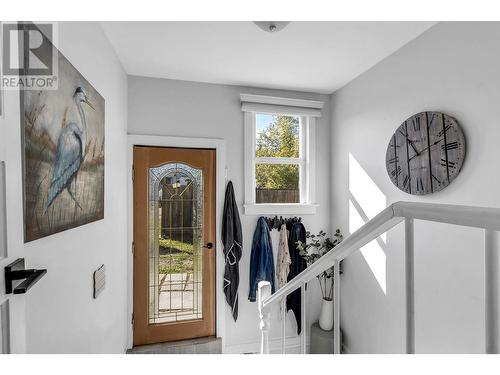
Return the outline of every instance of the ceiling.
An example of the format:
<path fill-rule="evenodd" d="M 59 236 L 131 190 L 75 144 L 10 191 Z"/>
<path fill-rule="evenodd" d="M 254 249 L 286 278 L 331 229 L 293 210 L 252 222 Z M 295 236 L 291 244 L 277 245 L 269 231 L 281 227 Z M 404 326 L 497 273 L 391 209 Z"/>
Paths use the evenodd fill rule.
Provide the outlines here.
<path fill-rule="evenodd" d="M 253 23 L 246 22 L 102 22 L 102 26 L 123 65 L 127 74 L 133 75 L 203 82 L 326 93 L 333 92 L 373 66 L 434 25 L 436 22 L 292 22 L 280 32 L 270 33 L 263 31 Z"/>

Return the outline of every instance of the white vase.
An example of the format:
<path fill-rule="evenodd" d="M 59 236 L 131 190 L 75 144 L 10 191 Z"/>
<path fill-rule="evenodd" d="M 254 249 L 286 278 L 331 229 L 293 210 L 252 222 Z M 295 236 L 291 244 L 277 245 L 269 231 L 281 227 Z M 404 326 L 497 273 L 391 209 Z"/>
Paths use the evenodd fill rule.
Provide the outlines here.
<path fill-rule="evenodd" d="M 321 309 L 320 317 L 319 321 L 319 325 L 322 329 L 326 331 L 330 331 L 333 327 L 333 300 L 323 299 Z"/>

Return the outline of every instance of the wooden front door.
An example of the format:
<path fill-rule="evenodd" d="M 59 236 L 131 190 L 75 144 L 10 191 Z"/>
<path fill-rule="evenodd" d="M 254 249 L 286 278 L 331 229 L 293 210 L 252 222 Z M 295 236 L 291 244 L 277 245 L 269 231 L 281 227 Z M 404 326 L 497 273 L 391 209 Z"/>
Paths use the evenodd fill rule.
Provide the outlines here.
<path fill-rule="evenodd" d="M 189 149 L 135 146 L 133 151 L 134 169 L 134 302 L 134 316 L 133 337 L 134 345 L 139 345 L 215 335 L 215 172 L 216 152 L 210 149 Z"/>

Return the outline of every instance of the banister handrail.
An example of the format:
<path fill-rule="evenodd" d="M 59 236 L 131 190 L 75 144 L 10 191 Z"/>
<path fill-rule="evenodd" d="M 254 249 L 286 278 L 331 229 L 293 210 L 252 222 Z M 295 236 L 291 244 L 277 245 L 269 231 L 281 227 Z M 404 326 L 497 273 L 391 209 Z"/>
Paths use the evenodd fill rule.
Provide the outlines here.
<path fill-rule="evenodd" d="M 363 246 L 400 222 L 401 220 L 390 221 L 394 219 L 393 204 L 385 209 L 343 241 L 333 249 L 299 274 L 292 280 L 287 283 L 268 298 L 262 301 L 264 307 L 272 304 L 280 300 L 283 295 L 288 295 L 296 289 L 300 287 L 304 282 L 308 282 L 322 272 L 334 265 L 335 259 L 339 258 L 340 253 L 342 258 L 348 255 L 349 249 L 353 251 Z"/>
<path fill-rule="evenodd" d="M 351 254 L 389 230 L 404 220 L 411 223 L 412 228 L 414 219 L 479 228 L 489 231 L 500 231 L 500 208 L 492 208 L 468 206 L 400 201 L 392 204 L 362 226 L 333 249 L 318 260 L 273 294 L 261 299 L 262 309 L 268 308 L 272 304 L 282 301 L 288 294 L 301 287 L 322 272 L 337 264 Z"/>
<path fill-rule="evenodd" d="M 366 223 L 333 249 L 298 275 L 294 279 L 278 290 L 262 303 L 264 307 L 279 301 L 283 295 L 287 295 L 300 287 L 302 283 L 310 281 L 320 273 L 333 266 L 335 259 L 341 260 L 395 226 L 405 218 L 430 221 L 495 230 L 500 230 L 500 209 L 469 206 L 427 203 L 419 203 L 398 201 L 392 204 Z"/>
<path fill-rule="evenodd" d="M 492 208 L 471 206 L 444 204 L 406 202 L 397 202 L 392 204 L 395 216 L 405 218 L 409 218 L 417 220 L 431 221 L 456 225 L 480 228 L 494 230 L 500 230 L 500 208 Z"/>

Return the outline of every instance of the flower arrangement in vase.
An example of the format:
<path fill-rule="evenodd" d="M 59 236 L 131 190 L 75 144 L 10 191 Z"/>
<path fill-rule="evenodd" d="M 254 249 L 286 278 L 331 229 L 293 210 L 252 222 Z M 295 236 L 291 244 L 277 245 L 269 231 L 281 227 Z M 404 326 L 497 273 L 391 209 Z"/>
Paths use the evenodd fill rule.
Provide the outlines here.
<path fill-rule="evenodd" d="M 340 243 L 343 239 L 343 236 L 338 228 L 332 238 L 326 237 L 326 233 L 322 230 L 316 235 L 309 232 L 306 233 L 306 239 L 310 240 L 309 243 L 303 243 L 300 241 L 297 242 L 297 249 L 299 250 L 299 254 L 305 259 L 308 267 L 314 263 Z M 333 328 L 333 277 L 334 267 L 332 266 L 321 273 L 317 275 L 323 299 L 319 323 L 320 327 L 324 330 L 328 331 Z"/>

